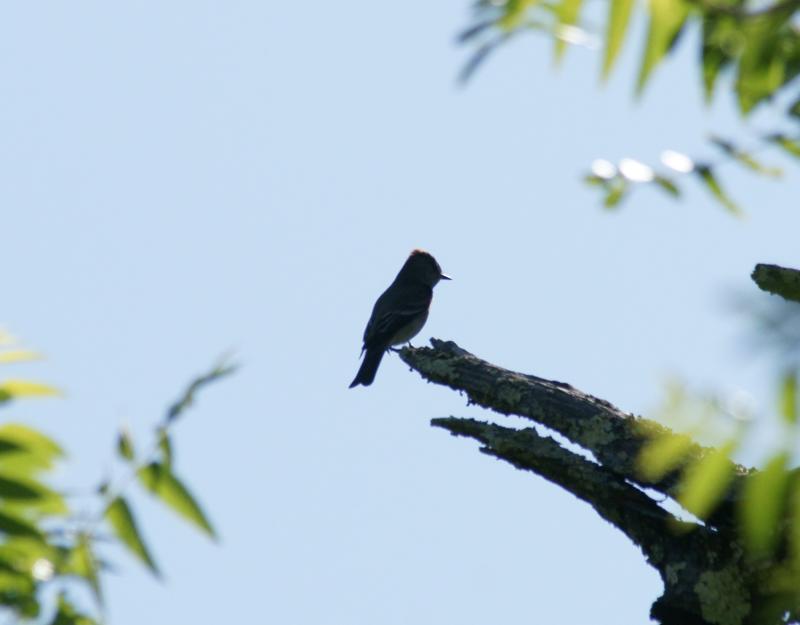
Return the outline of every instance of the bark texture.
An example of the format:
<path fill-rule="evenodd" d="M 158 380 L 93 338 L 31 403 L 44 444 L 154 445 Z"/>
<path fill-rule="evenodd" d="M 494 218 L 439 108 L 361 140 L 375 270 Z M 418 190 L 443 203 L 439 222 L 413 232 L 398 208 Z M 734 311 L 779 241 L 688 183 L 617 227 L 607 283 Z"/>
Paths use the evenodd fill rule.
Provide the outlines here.
<path fill-rule="evenodd" d="M 652 606 L 651 617 L 664 625 L 751 625 L 781 622 L 759 595 L 764 575 L 771 563 L 755 563 L 745 555 L 737 530 L 735 503 L 748 470 L 735 464 L 729 467 L 734 476 L 719 508 L 704 524 L 693 524 L 689 531 L 676 532 L 676 519 L 655 500 L 641 490 L 646 488 L 671 498 L 678 496 L 678 470 L 655 479 L 644 477 L 636 461 L 644 444 L 654 436 L 676 436 L 661 425 L 619 410 L 608 402 L 577 390 L 568 384 L 504 369 L 478 358 L 452 342 L 431 339 L 432 348 L 403 348 L 399 356 L 426 379 L 466 394 L 470 402 L 501 413 L 520 416 L 551 429 L 592 454 L 596 462 L 566 448 L 550 437 L 540 435 L 534 427 L 518 429 L 473 419 L 452 417 L 435 419 L 431 423 L 456 435 L 479 440 L 482 452 L 503 459 L 519 469 L 531 471 L 564 488 L 593 507 L 599 515 L 622 531 L 641 549 L 649 564 L 660 573 L 665 590 Z M 695 461 L 714 450 L 692 443 L 685 461 Z"/>
<path fill-rule="evenodd" d="M 789 301 L 800 302 L 800 270 L 794 269 L 768 264 L 757 264 L 751 276 L 758 286 L 763 290 L 780 296 L 784 299 Z"/>

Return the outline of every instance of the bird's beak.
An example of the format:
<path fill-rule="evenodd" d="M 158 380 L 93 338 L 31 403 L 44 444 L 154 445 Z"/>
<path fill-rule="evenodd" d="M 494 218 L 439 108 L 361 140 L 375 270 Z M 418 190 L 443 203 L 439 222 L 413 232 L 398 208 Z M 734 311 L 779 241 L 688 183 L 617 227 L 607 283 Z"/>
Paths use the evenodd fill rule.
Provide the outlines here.
<path fill-rule="evenodd" d="M 447 275 L 442 273 L 441 275 L 440 273 L 440 279 L 447 280 L 452 280 L 452 278 L 451 277 Z"/>

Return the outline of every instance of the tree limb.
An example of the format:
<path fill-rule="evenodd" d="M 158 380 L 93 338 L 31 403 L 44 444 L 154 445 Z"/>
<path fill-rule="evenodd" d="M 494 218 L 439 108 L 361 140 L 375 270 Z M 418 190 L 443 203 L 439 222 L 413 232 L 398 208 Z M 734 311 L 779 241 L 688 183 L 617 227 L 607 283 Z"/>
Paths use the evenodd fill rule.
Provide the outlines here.
<path fill-rule="evenodd" d="M 403 348 L 399 356 L 426 379 L 466 393 L 470 402 L 504 414 L 513 414 L 525 417 L 558 432 L 574 443 L 589 451 L 609 471 L 644 488 L 655 488 L 674 498 L 678 497 L 678 470 L 657 479 L 648 479 L 640 472 L 637 461 L 643 445 L 654 437 L 672 435 L 668 429 L 654 422 L 623 412 L 608 402 L 578 390 L 568 384 L 507 370 L 480 359 L 451 342 L 431 339 L 432 348 Z M 692 443 L 687 451 L 686 462 L 695 461 L 712 450 Z M 745 475 L 746 469 L 732 465 L 731 472 L 737 476 Z M 734 486 L 729 497 L 732 501 L 737 490 Z"/>
<path fill-rule="evenodd" d="M 761 289 L 770 293 L 778 295 L 784 299 L 789 301 L 800 302 L 800 270 L 793 269 L 769 264 L 757 264 L 751 275 L 752 278 Z"/>
<path fill-rule="evenodd" d="M 604 467 L 566 449 L 551 438 L 539 435 L 534 428 L 516 429 L 471 419 L 450 417 L 432 420 L 432 425 L 450 431 L 453 435 L 470 437 L 482 443 L 481 452 L 506 460 L 519 469 L 530 470 L 569 491 L 588 503 L 605 519 L 623 531 L 649 557 L 661 557 L 663 550 L 673 548 L 672 537 L 666 532 L 668 524 L 675 519 L 654 500 Z"/>
<path fill-rule="evenodd" d="M 470 402 L 506 414 L 522 416 L 551 429 L 594 455 L 595 462 L 530 428 L 516 429 L 470 419 L 452 417 L 433 420 L 432 424 L 456 435 L 474 438 L 483 445 L 481 452 L 506 460 L 517 468 L 533 471 L 590 504 L 601 516 L 626 534 L 642 550 L 649 563 L 659 572 L 664 583 L 664 594 L 652 605 L 651 616 L 664 625 L 752 625 L 770 622 L 756 617 L 756 600 L 764 568 L 748 559 L 737 534 L 733 502 L 746 469 L 732 464 L 729 468 L 735 473 L 734 486 L 727 500 L 705 524 L 694 524 L 691 531 L 677 532 L 673 516 L 640 489 L 646 487 L 673 499 L 679 494 L 675 475 L 648 480 L 637 471 L 637 456 L 649 437 L 674 435 L 667 428 L 624 412 L 607 402 L 562 383 L 507 370 L 482 360 L 453 343 L 432 339 L 432 348 L 403 348 L 399 357 L 429 380 L 466 393 Z M 689 456 L 697 460 L 713 450 L 692 443 Z"/>

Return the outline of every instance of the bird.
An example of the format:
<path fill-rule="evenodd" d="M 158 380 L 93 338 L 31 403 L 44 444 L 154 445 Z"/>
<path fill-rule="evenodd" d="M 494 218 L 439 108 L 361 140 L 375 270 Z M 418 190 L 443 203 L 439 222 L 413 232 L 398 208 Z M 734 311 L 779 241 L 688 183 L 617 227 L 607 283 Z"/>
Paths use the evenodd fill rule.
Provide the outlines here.
<path fill-rule="evenodd" d="M 432 297 L 433 287 L 441 280 L 452 280 L 443 273 L 439 264 L 431 254 L 423 250 L 415 249 L 410 254 L 394 280 L 376 301 L 364 332 L 362 352 L 363 361 L 349 389 L 358 385 L 369 386 L 373 382 L 379 365 L 385 352 L 393 346 L 408 342 L 421 330 L 427 320 Z"/>

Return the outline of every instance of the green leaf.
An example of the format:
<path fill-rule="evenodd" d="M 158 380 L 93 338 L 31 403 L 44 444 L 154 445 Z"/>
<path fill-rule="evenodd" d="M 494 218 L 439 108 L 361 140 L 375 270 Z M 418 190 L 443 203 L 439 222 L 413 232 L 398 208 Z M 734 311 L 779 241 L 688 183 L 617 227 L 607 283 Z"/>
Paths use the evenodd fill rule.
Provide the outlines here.
<path fill-rule="evenodd" d="M 537 3 L 537 0 L 509 0 L 505 5 L 505 13 L 502 18 L 498 21 L 498 26 L 505 31 L 512 31 L 520 26 L 525 17 L 527 10 Z"/>
<path fill-rule="evenodd" d="M 789 154 L 796 157 L 800 157 L 800 140 L 796 139 L 791 139 L 783 135 L 778 134 L 767 137 L 767 139 L 784 149 Z"/>
<path fill-rule="evenodd" d="M 0 352 L 0 364 L 6 364 L 31 361 L 39 360 L 43 357 L 39 353 L 27 350 L 9 350 Z"/>
<path fill-rule="evenodd" d="M 0 596 L 4 595 L 7 596 L 11 594 L 35 594 L 35 582 L 30 574 L 20 572 L 9 563 L 4 562 L 0 570 Z M 6 603 L 2 602 L 3 607 L 7 607 Z"/>
<path fill-rule="evenodd" d="M 653 182 L 670 195 L 675 198 L 680 197 L 680 190 L 671 179 L 665 177 L 660 175 L 656 175 L 653 180 Z"/>
<path fill-rule="evenodd" d="M 40 608 L 37 598 L 36 585 L 32 577 L 28 574 L 21 573 L 8 566 L 4 566 L 0 572 L 0 606 L 4 606 L 4 613 L 13 610 L 16 616 L 31 619 L 39 616 Z"/>
<path fill-rule="evenodd" d="M 221 379 L 231 374 L 236 370 L 236 366 L 225 364 L 224 359 L 221 363 L 217 365 L 209 372 L 194 379 L 186 389 L 180 399 L 173 404 L 169 409 L 167 413 L 167 424 L 178 418 L 192 403 L 195 395 L 200 389 Z"/>
<path fill-rule="evenodd" d="M 788 529 L 789 535 L 789 547 L 793 563 L 800 562 L 800 480 L 796 468 L 791 474 L 789 489 L 789 493 L 787 499 L 790 509 L 790 524 Z M 792 591 L 796 593 L 797 584 L 797 580 L 795 576 Z"/>
<path fill-rule="evenodd" d="M 0 499 L 29 500 L 34 500 L 42 498 L 42 491 L 34 483 L 30 482 L 26 483 L 16 479 L 11 479 L 0 476 Z"/>
<path fill-rule="evenodd" d="M 738 148 L 731 142 L 716 136 L 711 136 L 710 141 L 727 155 L 746 167 L 758 173 L 774 177 L 780 177 L 783 173 L 781 169 L 773 167 L 767 167 L 758 162 L 749 154 Z"/>
<path fill-rule="evenodd" d="M 746 544 L 756 556 L 769 556 L 773 553 L 779 537 L 780 522 L 785 508 L 788 479 L 787 467 L 790 455 L 782 452 L 775 455 L 762 470 L 756 472 L 746 478 L 743 489 L 743 499 L 739 508 L 740 520 Z"/>
<path fill-rule="evenodd" d="M 27 520 L 4 511 L 0 511 L 0 531 L 8 536 L 15 536 L 42 539 L 43 537 L 39 529 Z"/>
<path fill-rule="evenodd" d="M 652 71 L 661 61 L 666 54 L 685 23 L 689 13 L 690 4 L 684 0 L 649 0 L 650 19 L 646 44 L 636 88 L 637 94 L 641 94 Z"/>
<path fill-rule="evenodd" d="M 117 443 L 117 452 L 120 458 L 127 461 L 133 461 L 135 456 L 133 442 L 130 433 L 126 428 L 122 428 L 118 434 Z"/>
<path fill-rule="evenodd" d="M 65 565 L 65 572 L 75 575 L 85 579 L 91 589 L 97 603 L 102 606 L 104 602 L 99 573 L 99 565 L 92 548 L 91 538 L 86 533 L 80 533 L 73 549 L 69 551 Z"/>
<path fill-rule="evenodd" d="M 157 444 L 161 457 L 162 464 L 169 468 L 171 466 L 173 459 L 173 450 L 170 438 L 167 430 L 163 427 L 158 430 L 157 434 L 158 440 Z"/>
<path fill-rule="evenodd" d="M 61 392 L 53 387 L 35 382 L 23 380 L 7 380 L 0 384 L 0 403 L 14 399 L 36 397 L 61 396 Z"/>
<path fill-rule="evenodd" d="M 703 41 L 702 52 L 702 69 L 705 99 L 707 104 L 712 100 L 714 88 L 717 79 L 722 70 L 731 64 L 741 45 L 742 38 L 737 20 L 731 16 L 716 14 L 708 14 L 704 16 L 702 36 Z"/>
<path fill-rule="evenodd" d="M 36 560 L 43 558 L 50 560 L 56 559 L 54 553 L 55 549 L 52 545 L 39 539 L 39 537 L 23 536 L 15 536 L 4 540 L 0 548 L 0 562 L 12 562 L 15 570 L 23 572 L 30 573 Z"/>
<path fill-rule="evenodd" d="M 624 198 L 628 190 L 628 185 L 621 177 L 616 179 L 603 186 L 606 190 L 606 196 L 604 200 L 604 208 L 611 209 L 617 207 Z"/>
<path fill-rule="evenodd" d="M 722 189 L 717 180 L 711 168 L 706 165 L 697 165 L 694 170 L 701 180 L 714 196 L 728 211 L 739 217 L 742 213 L 738 206 L 732 201 Z"/>
<path fill-rule="evenodd" d="M 53 468 L 55 461 L 64 455 L 62 450 L 57 443 L 42 433 L 22 425 L 14 424 L 0 425 L 0 471 L 5 475 L 28 475 Z"/>
<path fill-rule="evenodd" d="M 137 473 L 140 483 L 150 492 L 185 519 L 194 524 L 212 538 L 217 539 L 213 528 L 205 514 L 190 492 L 166 466 L 158 463 L 152 463 L 140 469 Z"/>
<path fill-rule="evenodd" d="M 741 112 L 746 115 L 753 110 L 756 105 L 772 96 L 783 83 L 785 75 L 785 62 L 779 48 L 781 39 L 778 35 L 780 21 L 773 16 L 769 15 L 747 21 L 744 26 L 742 36 L 744 47 L 739 62 L 735 88 Z"/>
<path fill-rule="evenodd" d="M 644 479 L 651 481 L 659 480 L 669 473 L 677 469 L 684 463 L 692 445 L 692 439 L 687 435 L 666 433 L 650 440 L 643 446 L 637 459 L 637 469 Z"/>
<path fill-rule="evenodd" d="M 785 372 L 781 383 L 780 394 L 780 413 L 786 423 L 790 425 L 797 425 L 800 408 L 798 405 L 798 373 L 795 369 Z"/>
<path fill-rule="evenodd" d="M 556 9 L 556 15 L 559 22 L 559 26 L 574 26 L 577 22 L 582 4 L 583 0 L 561 0 Z M 556 36 L 554 39 L 555 45 L 555 59 L 557 64 L 561 61 L 566 50 L 567 44 L 563 37 Z"/>
<path fill-rule="evenodd" d="M 687 467 L 682 478 L 678 501 L 689 512 L 702 519 L 706 519 L 711 513 L 724 495 L 733 477 L 734 467 L 730 457 L 738 444 L 738 439 L 732 439 L 722 446 L 709 452 L 698 461 Z"/>
<path fill-rule="evenodd" d="M 104 515 L 116 535 L 135 557 L 141 561 L 155 576 L 160 577 L 160 572 L 141 535 L 131 509 L 124 497 L 118 496 L 108 505 Z"/>
<path fill-rule="evenodd" d="M 607 80 L 624 41 L 627 28 L 632 12 L 634 5 L 634 0 L 610 0 L 610 5 L 607 24 L 606 35 L 606 44 L 603 61 L 602 76 L 603 80 Z"/>
<path fill-rule="evenodd" d="M 97 621 L 91 617 L 78 611 L 67 599 L 63 592 L 59 594 L 57 611 L 52 621 L 50 621 L 50 625 L 97 625 Z"/>
<path fill-rule="evenodd" d="M 592 174 L 587 174 L 583 179 L 584 183 L 590 186 L 605 186 L 608 184 L 608 180 L 599 176 Z"/>
<path fill-rule="evenodd" d="M 60 494 L 37 481 L 27 477 L 0 477 L 0 498 L 3 502 L 5 510 L 26 517 L 32 514 L 43 515 L 65 515 L 68 511 L 65 501 Z"/>

